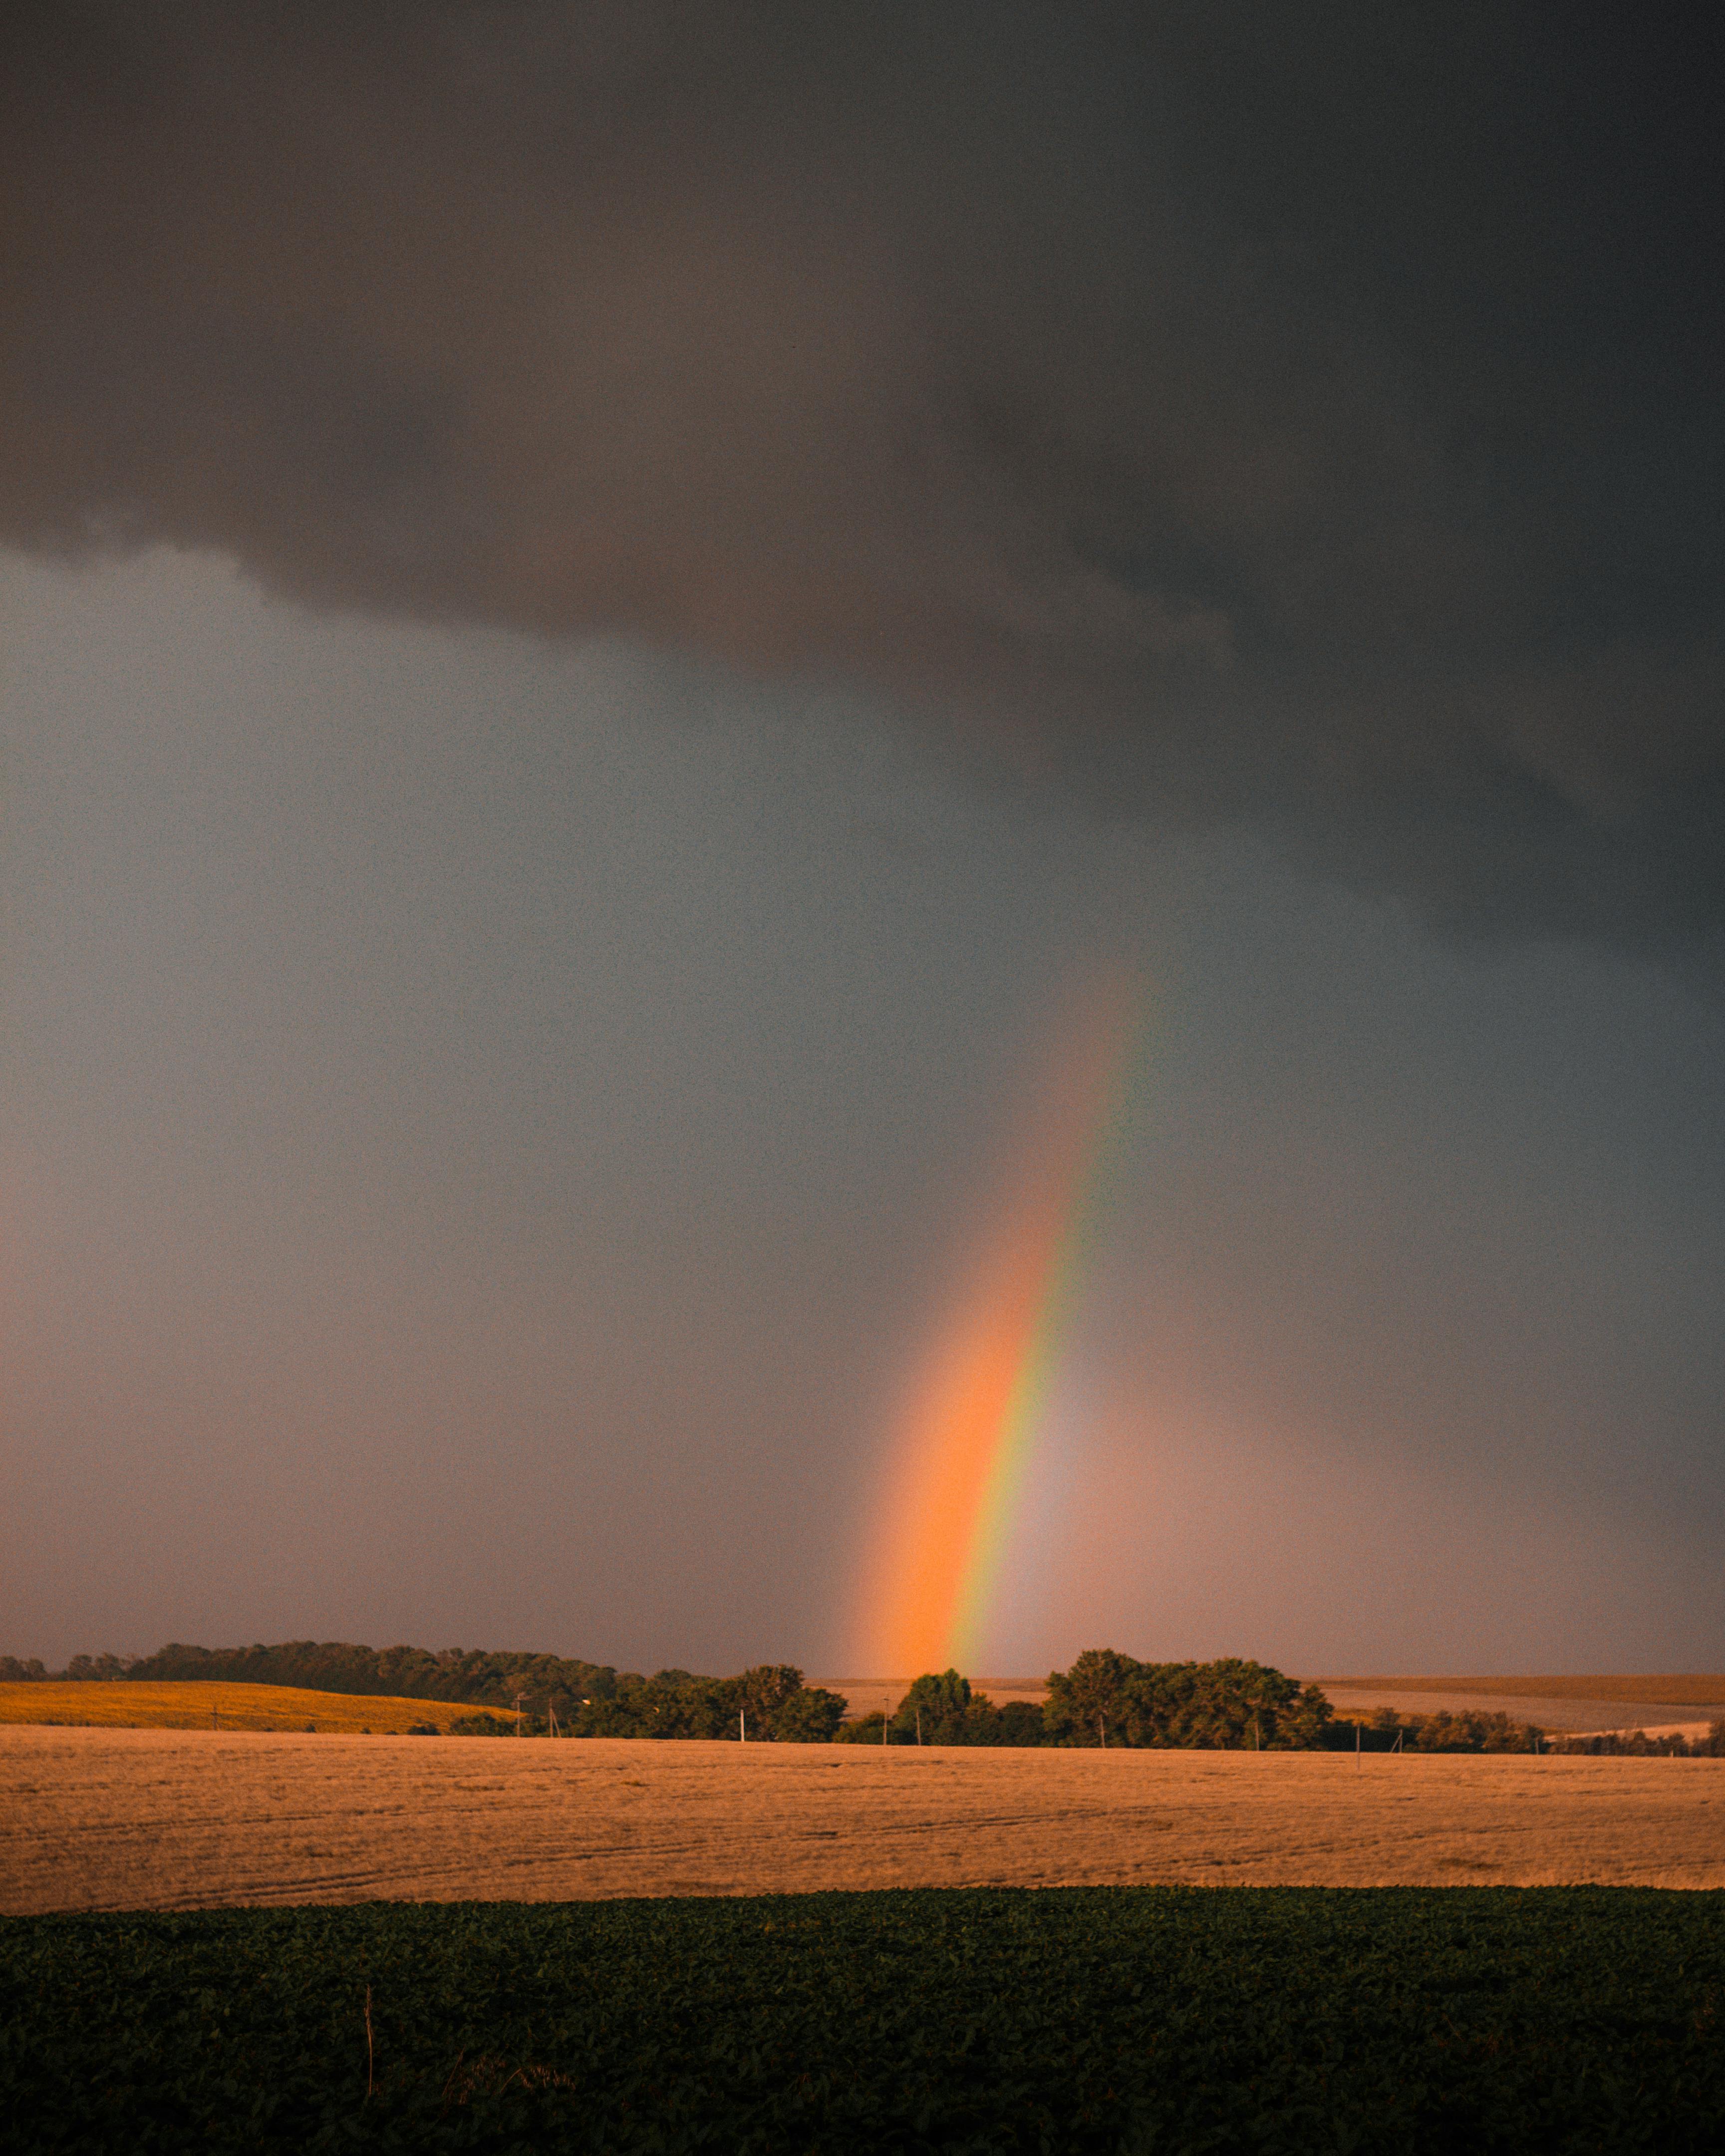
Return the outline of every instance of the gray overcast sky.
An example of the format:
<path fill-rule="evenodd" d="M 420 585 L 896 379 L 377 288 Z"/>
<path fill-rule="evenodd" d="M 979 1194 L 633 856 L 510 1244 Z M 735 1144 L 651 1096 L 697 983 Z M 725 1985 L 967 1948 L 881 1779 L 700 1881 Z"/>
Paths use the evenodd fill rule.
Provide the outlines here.
<path fill-rule="evenodd" d="M 896 1399 L 979 1239 L 1070 990 L 1105 965 L 1147 983 L 1145 1052 L 984 1659 L 1030 1671 L 1105 1640 L 1146 1656 L 1252 1653 L 1295 1668 L 1725 1667 L 1725 1136 L 1717 142 L 1700 97 L 1715 30 L 1496 7 L 1391 24 L 1370 8 L 1294 33 L 1275 9 L 796 9 L 113 7 L 76 3 L 9 13 L 0 118 L 0 491 L 3 1651 L 41 1655 L 300 1636 L 556 1648 L 627 1666 L 855 1666 Z"/>

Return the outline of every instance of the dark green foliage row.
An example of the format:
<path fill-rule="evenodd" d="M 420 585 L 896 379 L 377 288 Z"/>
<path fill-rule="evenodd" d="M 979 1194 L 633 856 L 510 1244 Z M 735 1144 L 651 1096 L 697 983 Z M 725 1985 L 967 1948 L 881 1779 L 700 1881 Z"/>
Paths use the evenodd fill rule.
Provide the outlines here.
<path fill-rule="evenodd" d="M 0 2152 L 366 2150 L 863 2152 L 1369 2151 L 1392 2156 L 1478 2156 L 1478 2153 L 1716 2150 L 1725 2107 L 1725 1896 L 1617 1889 L 1276 1890 L 1157 1888 L 894 1893 L 564 1905 L 409 1906 L 0 1922 Z"/>

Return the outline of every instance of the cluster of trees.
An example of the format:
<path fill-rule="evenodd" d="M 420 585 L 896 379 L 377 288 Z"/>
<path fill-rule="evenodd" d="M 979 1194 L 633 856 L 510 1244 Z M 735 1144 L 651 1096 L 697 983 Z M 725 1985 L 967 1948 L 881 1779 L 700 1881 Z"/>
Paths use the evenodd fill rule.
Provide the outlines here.
<path fill-rule="evenodd" d="M 1382 1752 L 1394 1749 L 1426 1753 L 1538 1753 L 1576 1755 L 1725 1757 L 1725 1720 L 1714 1721 L 1707 1735 L 1690 1741 L 1677 1734 L 1651 1738 L 1640 1730 L 1585 1737 L 1551 1734 L 1535 1723 L 1515 1721 L 1504 1712 L 1439 1711 L 1430 1714 L 1401 1716 L 1385 1707 L 1361 1722 L 1334 1721 L 1327 1727 L 1326 1742 L 1333 1748 Z"/>
<path fill-rule="evenodd" d="M 845 1724 L 838 1733 L 839 1741 L 878 1744 L 885 1743 L 1004 1747 L 1040 1746 L 1046 1739 L 1041 1707 L 1029 1702 L 1012 1702 L 1000 1707 L 982 1695 L 973 1694 L 968 1680 L 951 1667 L 942 1673 L 918 1676 L 891 1717 L 879 1710 Z"/>
<path fill-rule="evenodd" d="M 436 1652 L 403 1645 L 380 1650 L 347 1643 L 302 1641 L 214 1650 L 175 1644 L 134 1665 L 128 1673 L 133 1679 L 218 1681 L 299 1686 L 352 1695 L 393 1696 L 512 1708 L 520 1696 L 553 1706 L 561 1721 L 569 1719 L 587 1700 L 608 1695 L 618 1681 L 614 1669 L 552 1655 L 470 1650 L 455 1646 Z"/>
<path fill-rule="evenodd" d="M 1051 1674 L 1044 1716 L 1047 1743 L 1064 1746 L 1212 1748 L 1311 1749 L 1322 1747 L 1333 1711 L 1322 1692 L 1255 1661 L 1226 1658 L 1210 1662 L 1145 1663 L 1108 1649 L 1081 1653 L 1069 1670 Z"/>
<path fill-rule="evenodd" d="M 735 1676 L 716 1680 L 674 1669 L 648 1678 L 626 1675 L 608 1698 L 588 1701 L 568 1716 L 558 1712 L 554 1730 L 550 1712 L 524 1712 L 518 1719 L 501 1719 L 485 1712 L 457 1717 L 448 1725 L 451 1734 L 593 1737 L 655 1739 L 706 1738 L 724 1741 L 814 1743 L 831 1741 L 839 1735 L 847 1702 L 839 1694 L 806 1685 L 800 1671 L 788 1666 L 762 1666 Z"/>
<path fill-rule="evenodd" d="M 1333 1722 L 1327 1732 L 1331 1748 L 1483 1753 L 1527 1753 L 1551 1749 L 1539 1725 L 1516 1721 L 1503 1712 L 1438 1711 L 1430 1714 L 1401 1715 L 1385 1707 L 1363 1719 Z"/>
<path fill-rule="evenodd" d="M 649 1677 L 550 1655 L 300 1641 L 213 1650 L 175 1643 L 146 1658 L 78 1655 L 58 1674 L 35 1660 L 0 1656 L 0 1681 L 212 1681 L 287 1686 L 349 1694 L 402 1697 L 506 1711 L 506 1720 L 479 1712 L 449 1725 L 465 1733 L 545 1733 L 552 1724 L 572 1736 L 1013 1747 L 1353 1749 L 1486 1753 L 1546 1751 L 1725 1757 L 1725 1719 L 1693 1742 L 1635 1732 L 1599 1738 L 1557 1738 L 1499 1712 L 1402 1716 L 1384 1708 L 1363 1722 L 1337 1721 L 1324 1694 L 1255 1661 L 1148 1663 L 1105 1649 L 1084 1651 L 1067 1671 L 1051 1673 L 1045 1706 L 1019 1701 L 997 1707 L 955 1669 L 918 1676 L 896 1710 L 847 1720 L 842 1696 L 805 1683 L 798 1669 L 766 1665 L 722 1679 L 667 1668 Z"/>
<path fill-rule="evenodd" d="M 1228 1659 L 1206 1663 L 1144 1663 L 1109 1649 L 1083 1652 L 1069 1670 L 1050 1674 L 1045 1705 L 1013 1701 L 999 1707 L 977 1693 L 956 1669 L 918 1676 L 892 1716 L 877 1712 L 845 1726 L 839 1741 L 955 1745 L 1214 1748 L 1314 1748 L 1322 1746 L 1332 1711 L 1322 1692 L 1254 1661 Z"/>
<path fill-rule="evenodd" d="M 391 1696 L 508 1710 L 511 1719 L 499 1723 L 483 1715 L 459 1718 L 469 1733 L 515 1730 L 517 1700 L 529 1710 L 521 1727 L 544 1732 L 554 1715 L 559 1727 L 578 1736 L 700 1737 L 809 1742 L 825 1741 L 835 1735 L 847 1706 L 842 1696 L 805 1685 L 801 1671 L 785 1666 L 764 1666 L 728 1678 L 711 1678 L 671 1668 L 649 1677 L 552 1655 L 396 1646 L 381 1650 L 349 1643 L 300 1641 L 215 1650 L 173 1642 L 148 1657 L 74 1656 L 61 1676 L 69 1681 L 217 1681 L 294 1686 L 358 1696 Z M 0 1681 L 48 1681 L 51 1675 L 39 1661 L 0 1658 Z"/>
<path fill-rule="evenodd" d="M 1716 1719 L 1710 1724 L 1707 1734 L 1689 1740 L 1676 1733 L 1653 1737 L 1640 1730 L 1586 1736 L 1560 1737 L 1548 1743 L 1544 1749 L 1567 1755 L 1603 1756 L 1645 1756 L 1725 1758 L 1725 1719 Z"/>
<path fill-rule="evenodd" d="M 837 1735 L 848 1704 L 842 1695 L 805 1684 L 802 1671 L 790 1666 L 760 1666 L 735 1676 L 714 1679 L 675 1669 L 662 1671 L 648 1679 L 629 1675 L 619 1678 L 606 1697 L 585 1702 L 568 1720 L 570 1733 L 576 1736 L 664 1738 L 697 1738 L 785 1742 L 828 1742 Z"/>
<path fill-rule="evenodd" d="M 668 1668 L 649 1677 L 556 1656 L 297 1641 L 214 1650 L 172 1642 L 149 1657 L 74 1656 L 63 1676 L 82 1681 L 203 1681 L 287 1686 L 349 1694 L 403 1697 L 506 1712 L 505 1721 L 481 1712 L 459 1718 L 471 1733 L 558 1727 L 573 1736 L 979 1745 L 1136 1746 L 1305 1748 L 1322 1743 L 1331 1711 L 1322 1694 L 1255 1661 L 1146 1664 L 1106 1649 L 1088 1650 L 1050 1678 L 1045 1707 L 1019 1701 L 997 1707 L 954 1669 L 917 1676 L 895 1712 L 846 1722 L 843 1697 L 806 1684 L 798 1669 L 767 1665 L 723 1679 Z M 49 1675 L 39 1662 L 0 1658 L 0 1680 L 43 1680 Z"/>
<path fill-rule="evenodd" d="M 554 1706 L 560 1719 L 567 1720 L 586 1701 L 608 1697 L 620 1682 L 614 1668 L 545 1654 L 491 1652 L 452 1648 L 437 1652 L 402 1645 L 382 1650 L 343 1642 L 298 1641 L 214 1650 L 172 1642 L 149 1657 L 76 1655 L 59 1676 L 69 1681 L 220 1681 L 291 1686 L 356 1696 L 388 1696 L 511 1707 L 521 1694 Z M 45 1681 L 50 1676 L 39 1661 L 23 1662 L 0 1657 L 0 1681 Z"/>

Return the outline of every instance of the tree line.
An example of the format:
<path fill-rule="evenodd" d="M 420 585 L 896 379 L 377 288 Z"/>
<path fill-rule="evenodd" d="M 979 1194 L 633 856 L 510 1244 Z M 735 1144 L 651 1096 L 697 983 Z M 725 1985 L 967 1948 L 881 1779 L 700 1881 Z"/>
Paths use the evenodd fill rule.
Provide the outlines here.
<path fill-rule="evenodd" d="M 746 1738 L 768 1741 L 828 1742 L 838 1731 L 848 1703 L 841 1695 L 806 1685 L 801 1671 L 789 1666 L 764 1666 L 721 1679 L 670 1668 L 649 1676 L 553 1655 L 396 1646 L 381 1650 L 348 1643 L 300 1641 L 215 1650 L 173 1642 L 148 1657 L 76 1655 L 62 1672 L 49 1672 L 40 1661 L 0 1656 L 0 1681 L 214 1681 L 288 1686 L 355 1696 L 388 1696 L 505 1710 L 512 1718 L 498 1723 L 482 1714 L 457 1718 L 464 1733 L 557 1728 L 576 1736 Z M 518 1701 L 527 1709 L 519 1724 L 513 1717 Z"/>
<path fill-rule="evenodd" d="M 1111 1650 L 1091 1650 L 1080 1655 L 1068 1671 L 1051 1673 L 1044 1713 L 1049 1742 L 1063 1746 L 1107 1748 L 1310 1749 L 1321 1748 L 1333 1711 L 1322 1691 L 1254 1661 L 1224 1658 L 1209 1662 L 1143 1663 Z"/>
<path fill-rule="evenodd" d="M 1695 1741 L 1631 1733 L 1569 1739 L 1498 1713 L 1440 1712 L 1403 1717 L 1386 1708 L 1359 1721 L 1338 1719 L 1322 1691 L 1252 1660 L 1147 1663 L 1109 1649 L 1088 1650 L 1048 1679 L 1045 1702 L 990 1701 L 956 1669 L 917 1676 L 895 1710 L 848 1718 L 843 1696 L 809 1684 L 793 1666 L 762 1666 L 726 1678 L 666 1668 L 649 1676 L 553 1655 L 302 1641 L 213 1650 L 173 1642 L 149 1657 L 74 1656 L 63 1672 L 49 1672 L 39 1660 L 0 1656 L 0 1681 L 231 1681 L 433 1701 L 479 1709 L 448 1724 L 457 1733 L 559 1733 L 581 1737 L 1095 1748 L 1359 1749 L 1432 1752 L 1600 1752 L 1725 1756 L 1725 1719 Z"/>
<path fill-rule="evenodd" d="M 1015 1700 L 1000 1707 L 973 1690 L 968 1680 L 951 1668 L 942 1673 L 927 1673 L 915 1679 L 893 1715 L 880 1709 L 846 1722 L 838 1733 L 838 1741 L 869 1744 L 905 1743 L 1006 1747 L 1040 1746 L 1047 1741 L 1043 1710 L 1033 1702 Z"/>
<path fill-rule="evenodd" d="M 1158 1745 L 1286 1748 L 1317 1744 L 1331 1711 L 1321 1693 L 1253 1661 L 1145 1664 L 1109 1650 L 1089 1650 L 1050 1678 L 1046 1704 L 989 1702 L 956 1669 L 918 1676 L 896 1710 L 846 1721 L 843 1697 L 809 1685 L 791 1666 L 765 1666 L 725 1678 L 669 1668 L 648 1676 L 557 1656 L 298 1641 L 214 1650 L 173 1642 L 146 1658 L 77 1656 L 59 1676 L 75 1681 L 222 1681 L 293 1686 L 348 1694 L 402 1697 L 508 1712 L 510 1722 L 494 1724 L 485 1716 L 463 1717 L 468 1728 L 557 1728 L 575 1736 L 675 1738 L 742 1737 L 773 1740 L 1012 1746 Z M 43 1664 L 0 1657 L 0 1680 L 46 1680 Z M 529 1712 L 520 1723 L 513 1718 L 519 1701 Z"/>
<path fill-rule="evenodd" d="M 845 1725 L 839 1742 L 1084 1748 L 1312 1748 L 1322 1744 L 1332 1711 L 1321 1692 L 1256 1661 L 1230 1658 L 1209 1662 L 1148 1663 L 1105 1649 L 1085 1650 L 1068 1670 L 1050 1672 L 1044 1704 L 1014 1700 L 999 1706 L 981 1694 L 956 1669 L 918 1676 L 892 1715 L 878 1711 Z"/>
<path fill-rule="evenodd" d="M 843 1695 L 805 1684 L 802 1672 L 791 1666 L 762 1666 L 729 1678 L 711 1678 L 672 1668 L 648 1677 L 625 1673 L 607 1696 L 583 1702 L 564 1714 L 550 1698 L 524 1698 L 524 1712 L 509 1720 L 487 1712 L 457 1717 L 449 1724 L 449 1733 L 460 1735 L 509 1735 L 815 1743 L 831 1741 L 839 1735 L 847 1703 Z"/>
<path fill-rule="evenodd" d="M 1725 1717 L 1712 1721 L 1706 1734 L 1686 1739 L 1680 1733 L 1651 1735 L 1640 1729 L 1588 1735 L 1561 1736 L 1546 1743 L 1544 1749 L 1565 1756 L 1644 1756 L 1725 1758 Z"/>
<path fill-rule="evenodd" d="M 1514 1720 L 1505 1712 L 1440 1710 L 1429 1714 L 1401 1715 L 1385 1707 L 1367 1716 L 1332 1725 L 1332 1743 L 1368 1751 L 1411 1751 L 1484 1753 L 1528 1753 L 1556 1749 L 1540 1725 Z"/>
<path fill-rule="evenodd" d="M 216 1681 L 290 1686 L 355 1696 L 386 1696 L 512 1707 L 517 1697 L 526 1693 L 567 1721 L 586 1701 L 608 1697 L 621 1681 L 614 1668 L 551 1655 L 448 1649 L 436 1652 L 404 1645 L 382 1649 L 342 1642 L 295 1641 L 215 1650 L 172 1642 L 148 1657 L 74 1655 L 63 1672 L 49 1673 L 39 1661 L 0 1657 L 0 1681 Z"/>
<path fill-rule="evenodd" d="M 1564 1755 L 1725 1757 L 1725 1719 L 1714 1720 L 1707 1733 L 1689 1740 L 1678 1733 L 1651 1737 L 1639 1730 L 1585 1736 L 1549 1732 L 1538 1724 L 1515 1720 L 1503 1712 L 1440 1710 L 1428 1714 L 1400 1715 L 1385 1707 L 1357 1721 L 1332 1722 L 1325 1733 L 1328 1746 L 1373 1751 L 1489 1753 L 1525 1753 Z"/>
<path fill-rule="evenodd" d="M 569 1733 L 576 1737 L 737 1739 L 741 1741 L 829 1742 L 839 1733 L 848 1704 L 843 1695 L 805 1684 L 802 1671 L 791 1666 L 761 1666 L 732 1677 L 711 1679 L 680 1670 L 663 1670 L 649 1679 L 626 1674 L 602 1697 L 588 1698 L 569 1717 Z"/>

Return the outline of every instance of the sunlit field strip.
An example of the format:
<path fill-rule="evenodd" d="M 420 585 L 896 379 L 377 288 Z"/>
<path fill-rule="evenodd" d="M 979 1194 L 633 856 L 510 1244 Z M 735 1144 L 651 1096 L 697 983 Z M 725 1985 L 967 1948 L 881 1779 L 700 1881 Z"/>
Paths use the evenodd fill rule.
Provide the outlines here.
<path fill-rule="evenodd" d="M 0 1722 L 112 1727 L 297 1731 L 344 1734 L 405 1732 L 412 1725 L 429 1722 L 445 1731 L 453 1717 L 479 1711 L 464 1705 L 403 1697 L 343 1694 L 290 1687 L 219 1682 L 89 1682 L 0 1683 Z"/>

